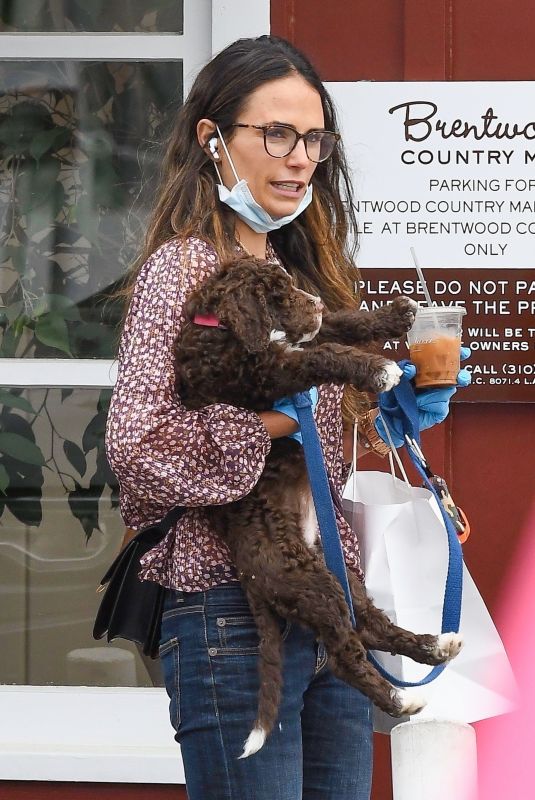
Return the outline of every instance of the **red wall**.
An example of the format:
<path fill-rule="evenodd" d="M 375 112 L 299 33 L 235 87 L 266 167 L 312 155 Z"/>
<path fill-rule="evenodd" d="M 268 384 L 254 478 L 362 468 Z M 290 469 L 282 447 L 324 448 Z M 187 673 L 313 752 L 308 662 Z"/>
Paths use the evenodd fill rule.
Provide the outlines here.
<path fill-rule="evenodd" d="M 272 33 L 288 38 L 307 53 L 325 81 L 380 80 L 531 80 L 535 78 L 535 16 L 531 0 L 375 0 L 340 0 L 331 4 L 322 0 L 271 0 Z M 445 425 L 424 434 L 425 450 L 434 469 L 445 477 L 456 500 L 469 516 L 473 533 L 465 547 L 466 562 L 491 610 L 496 608 L 505 575 L 534 498 L 535 454 L 535 406 L 530 404 L 457 403 Z M 392 797 L 388 737 L 377 736 L 373 800 L 388 800 Z M 486 724 L 478 723 L 476 731 Z"/>

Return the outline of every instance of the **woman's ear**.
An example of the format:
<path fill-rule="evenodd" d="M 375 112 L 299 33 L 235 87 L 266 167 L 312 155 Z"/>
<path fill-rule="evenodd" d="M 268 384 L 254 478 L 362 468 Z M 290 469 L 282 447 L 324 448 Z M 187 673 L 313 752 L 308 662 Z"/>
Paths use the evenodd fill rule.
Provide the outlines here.
<path fill-rule="evenodd" d="M 212 152 L 209 150 L 208 143 L 213 137 L 217 137 L 216 125 L 210 119 L 201 119 L 197 124 L 197 136 L 199 144 L 209 157 L 213 156 Z"/>

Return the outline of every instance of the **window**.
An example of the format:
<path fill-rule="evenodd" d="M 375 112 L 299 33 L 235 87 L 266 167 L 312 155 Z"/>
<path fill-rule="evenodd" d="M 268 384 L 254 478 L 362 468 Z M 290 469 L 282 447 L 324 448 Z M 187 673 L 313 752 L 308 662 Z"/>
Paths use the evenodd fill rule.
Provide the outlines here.
<path fill-rule="evenodd" d="M 113 357 L 121 304 L 108 300 L 137 251 L 159 155 L 159 142 L 201 64 L 233 39 L 269 31 L 269 0 L 236 0 L 231 4 L 213 0 L 0 0 L 0 359 L 0 584 L 3 588 L 0 619 L 0 779 L 150 782 L 183 782 L 183 772 L 166 718 L 167 698 L 132 647 L 122 641 L 111 647 L 92 641 L 91 630 L 97 603 L 96 587 L 119 544 L 123 531 L 117 507 L 117 489 L 103 457 L 103 426 L 114 375 Z"/>

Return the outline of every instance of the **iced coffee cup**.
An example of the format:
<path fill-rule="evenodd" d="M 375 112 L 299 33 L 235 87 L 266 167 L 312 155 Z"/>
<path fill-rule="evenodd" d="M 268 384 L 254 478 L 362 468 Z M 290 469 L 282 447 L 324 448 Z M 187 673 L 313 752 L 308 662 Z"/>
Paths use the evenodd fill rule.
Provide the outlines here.
<path fill-rule="evenodd" d="M 417 312 L 413 326 L 406 336 L 411 359 L 417 369 L 415 384 L 417 388 L 455 385 L 460 367 L 460 353 L 462 329 L 462 318 L 466 311 L 465 307 L 458 306 L 454 307 L 420 307 Z"/>

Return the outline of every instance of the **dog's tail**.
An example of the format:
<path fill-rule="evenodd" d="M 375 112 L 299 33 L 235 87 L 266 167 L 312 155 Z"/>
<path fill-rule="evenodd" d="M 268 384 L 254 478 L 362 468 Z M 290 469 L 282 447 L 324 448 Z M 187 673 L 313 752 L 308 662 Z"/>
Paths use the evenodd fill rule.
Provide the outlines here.
<path fill-rule="evenodd" d="M 242 753 L 239 757 L 240 759 L 245 758 L 259 751 L 263 745 L 267 736 L 267 732 L 261 727 L 256 727 L 256 724 L 244 744 L 244 749 Z"/>
<path fill-rule="evenodd" d="M 239 758 L 245 758 L 259 751 L 275 725 L 278 715 L 282 690 L 282 641 L 279 626 L 279 618 L 265 605 L 255 607 L 250 597 L 249 601 L 260 637 L 259 660 L 259 669 L 260 687 L 258 697 L 258 708 L 257 717 L 252 730 L 244 744 L 244 750 Z"/>

